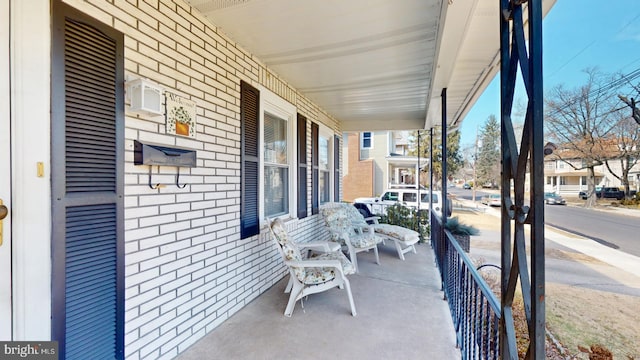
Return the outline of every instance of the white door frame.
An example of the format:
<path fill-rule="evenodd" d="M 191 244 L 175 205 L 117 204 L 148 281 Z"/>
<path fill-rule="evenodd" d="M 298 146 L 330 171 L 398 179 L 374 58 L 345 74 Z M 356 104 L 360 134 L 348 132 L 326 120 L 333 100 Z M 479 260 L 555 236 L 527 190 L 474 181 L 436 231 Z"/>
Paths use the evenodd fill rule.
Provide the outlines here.
<path fill-rule="evenodd" d="M 17 341 L 51 340 L 51 182 L 50 178 L 51 140 L 50 123 L 51 95 L 51 17 L 49 0 L 1 0 L 3 5 L 9 3 L 9 28 L 10 94 L 11 183 L 12 289 L 12 338 Z M 44 170 L 39 173 L 39 162 Z M 1 49 L 0 56 L 4 56 Z"/>
<path fill-rule="evenodd" d="M 2 225 L 2 245 L 0 245 L 0 341 L 7 341 L 12 340 L 12 313 L 11 264 L 11 180 L 11 158 L 10 151 L 11 147 L 10 124 L 10 93 L 9 36 L 9 0 L 0 0 L 0 199 L 9 210 L 9 213 L 5 219 L 0 221 Z"/>

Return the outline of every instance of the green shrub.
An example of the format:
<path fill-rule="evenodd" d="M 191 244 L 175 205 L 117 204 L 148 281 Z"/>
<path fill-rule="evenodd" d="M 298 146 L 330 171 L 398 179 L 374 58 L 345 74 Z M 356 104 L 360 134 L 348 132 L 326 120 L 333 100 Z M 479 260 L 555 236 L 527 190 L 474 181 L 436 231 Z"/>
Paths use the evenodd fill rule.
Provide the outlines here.
<path fill-rule="evenodd" d="M 394 205 L 387 207 L 386 215 L 381 216 L 380 222 L 404 227 L 418 232 L 420 236 L 420 241 L 424 242 L 429 238 L 430 232 L 428 212 L 423 211 L 419 212 L 413 208 L 405 206 L 399 203 L 394 204 Z"/>

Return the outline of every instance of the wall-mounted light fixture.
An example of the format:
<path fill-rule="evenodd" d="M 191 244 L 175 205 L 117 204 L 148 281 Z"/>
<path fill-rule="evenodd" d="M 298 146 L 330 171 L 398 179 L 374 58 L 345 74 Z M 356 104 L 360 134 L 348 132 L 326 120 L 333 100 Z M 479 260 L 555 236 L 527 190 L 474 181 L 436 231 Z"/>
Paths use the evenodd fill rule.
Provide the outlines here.
<path fill-rule="evenodd" d="M 134 112 L 142 112 L 153 115 L 163 115 L 162 106 L 162 90 L 160 86 L 149 80 L 140 78 L 135 80 L 127 81 L 127 91 L 130 102 L 130 110 Z"/>

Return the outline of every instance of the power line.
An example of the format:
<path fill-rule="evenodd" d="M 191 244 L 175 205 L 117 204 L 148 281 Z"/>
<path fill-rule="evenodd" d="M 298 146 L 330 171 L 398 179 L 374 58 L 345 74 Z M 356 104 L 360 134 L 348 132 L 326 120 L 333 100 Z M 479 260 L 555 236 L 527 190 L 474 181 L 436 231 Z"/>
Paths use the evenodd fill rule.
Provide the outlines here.
<path fill-rule="evenodd" d="M 586 98 L 593 101 L 597 97 L 604 93 L 605 94 L 623 86 L 624 85 L 630 83 L 634 80 L 640 77 L 640 67 L 627 74 L 620 77 L 609 82 L 604 84 L 596 89 L 592 89 L 586 96 Z M 547 112 L 547 116 L 554 116 L 558 115 L 563 111 L 568 108 L 578 103 L 583 96 L 579 96 L 574 99 L 562 107 L 558 108 L 551 112 Z M 609 112 L 603 115 L 611 113 Z"/>

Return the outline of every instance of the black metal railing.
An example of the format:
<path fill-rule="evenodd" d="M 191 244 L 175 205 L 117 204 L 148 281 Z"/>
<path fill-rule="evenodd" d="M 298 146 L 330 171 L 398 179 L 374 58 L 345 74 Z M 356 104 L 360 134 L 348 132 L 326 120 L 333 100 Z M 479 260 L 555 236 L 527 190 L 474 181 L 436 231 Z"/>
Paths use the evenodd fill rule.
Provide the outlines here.
<path fill-rule="evenodd" d="M 440 272 L 442 288 L 445 297 L 448 302 L 456 333 L 456 340 L 463 359 L 496 359 L 500 358 L 499 345 L 499 325 L 501 313 L 499 301 L 494 293 L 480 274 L 471 260 L 466 254 L 458 242 L 448 231 L 443 229 L 441 218 L 432 213 L 431 218 L 431 240 Z"/>

